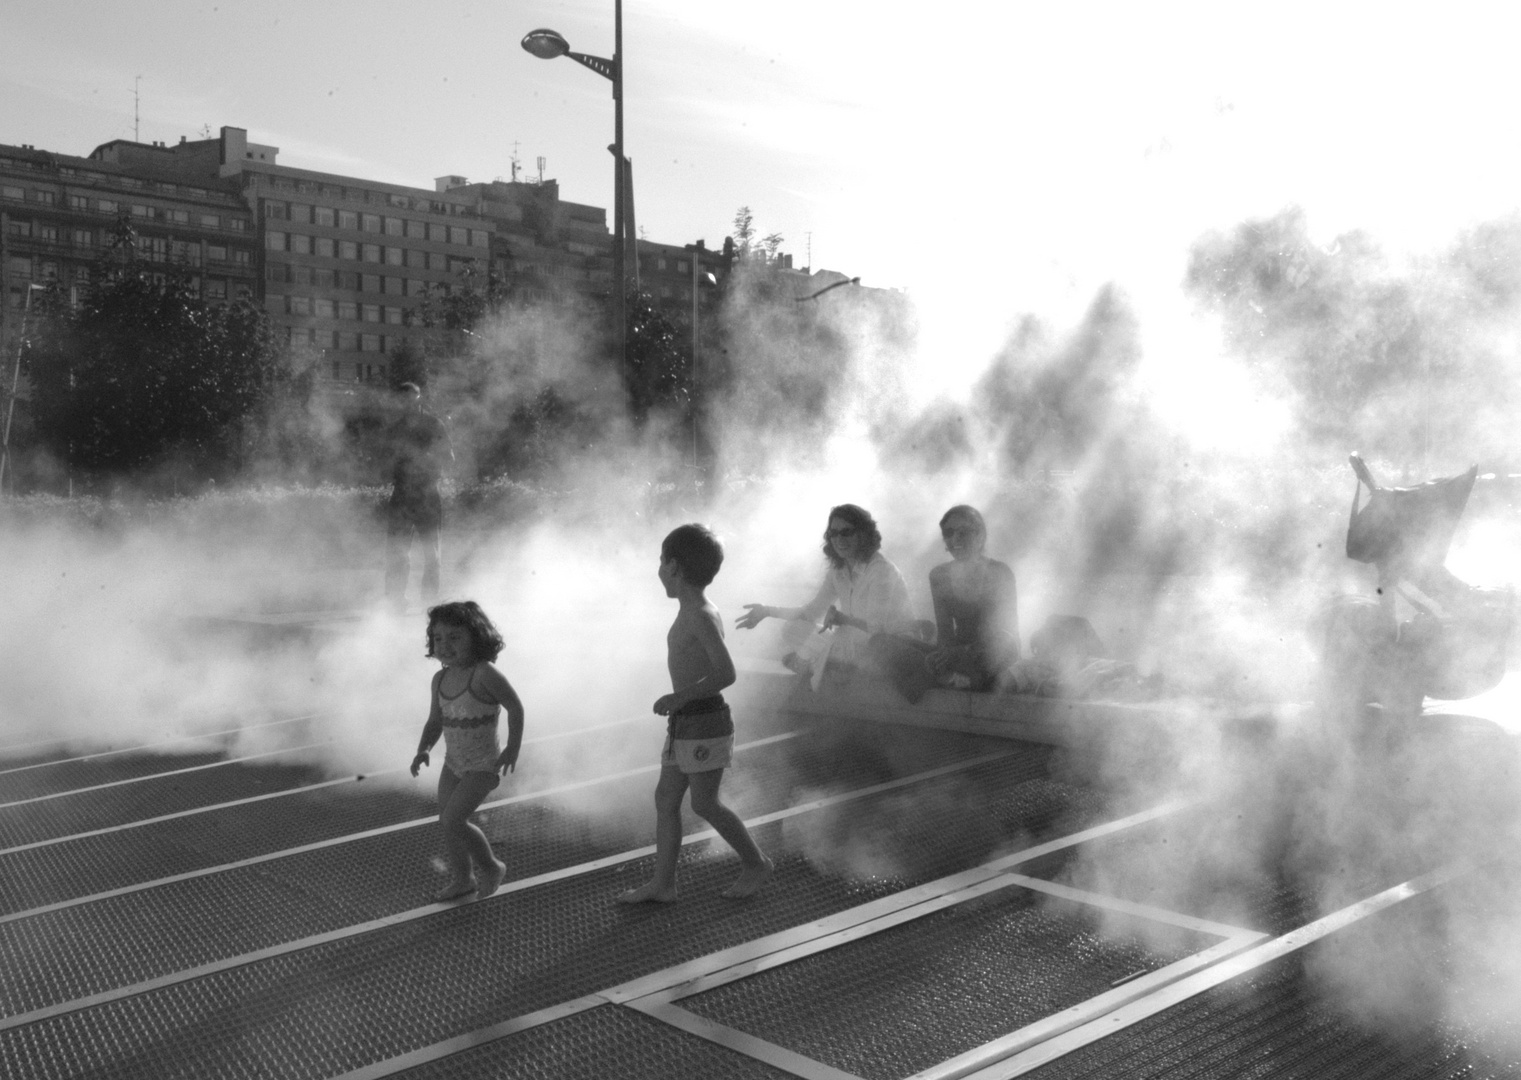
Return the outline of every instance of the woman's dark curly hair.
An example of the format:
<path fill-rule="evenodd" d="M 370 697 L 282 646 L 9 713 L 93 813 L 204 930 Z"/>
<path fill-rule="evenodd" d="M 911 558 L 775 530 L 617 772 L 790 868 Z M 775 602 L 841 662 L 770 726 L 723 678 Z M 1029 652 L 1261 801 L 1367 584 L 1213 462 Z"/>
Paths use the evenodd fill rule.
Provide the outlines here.
<path fill-rule="evenodd" d="M 478 604 L 473 601 L 461 601 L 441 604 L 428 609 L 428 624 L 426 648 L 426 656 L 434 657 L 432 634 L 436 623 L 466 629 L 471 634 L 473 655 L 476 661 L 495 661 L 504 647 L 504 639 Z"/>
<path fill-rule="evenodd" d="M 854 504 L 842 504 L 830 510 L 829 519 L 841 518 L 863 537 L 858 551 L 863 562 L 868 560 L 880 550 L 882 538 L 876 522 L 866 510 Z M 826 524 L 823 551 L 831 566 L 837 569 L 846 567 L 846 561 L 836 553 L 829 537 Z"/>

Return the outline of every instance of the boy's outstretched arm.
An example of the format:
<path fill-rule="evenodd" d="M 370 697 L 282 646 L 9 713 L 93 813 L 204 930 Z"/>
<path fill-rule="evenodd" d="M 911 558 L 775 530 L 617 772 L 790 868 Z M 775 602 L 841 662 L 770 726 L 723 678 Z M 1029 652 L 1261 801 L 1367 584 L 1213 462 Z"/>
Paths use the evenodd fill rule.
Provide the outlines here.
<path fill-rule="evenodd" d="M 507 743 L 496 763 L 499 772 L 505 769 L 514 771 L 521 745 L 524 731 L 525 711 L 519 697 L 506 678 L 493 664 L 486 663 L 480 683 L 507 713 L 508 731 Z"/>
<path fill-rule="evenodd" d="M 412 776 L 417 777 L 420 767 L 430 763 L 429 752 L 441 736 L 443 728 L 441 711 L 437 690 L 443 672 L 437 672 L 433 677 L 430 695 L 431 700 L 429 714 L 421 735 L 417 752 L 411 764 L 410 771 Z"/>

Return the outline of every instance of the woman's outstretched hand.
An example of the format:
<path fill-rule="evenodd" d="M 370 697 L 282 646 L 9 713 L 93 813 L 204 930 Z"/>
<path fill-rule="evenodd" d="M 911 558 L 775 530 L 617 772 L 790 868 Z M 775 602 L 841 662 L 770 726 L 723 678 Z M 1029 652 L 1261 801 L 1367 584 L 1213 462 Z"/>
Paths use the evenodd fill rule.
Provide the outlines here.
<path fill-rule="evenodd" d="M 737 617 L 735 623 L 736 628 L 745 629 L 752 629 L 771 614 L 769 608 L 761 604 L 746 604 L 744 614 Z"/>

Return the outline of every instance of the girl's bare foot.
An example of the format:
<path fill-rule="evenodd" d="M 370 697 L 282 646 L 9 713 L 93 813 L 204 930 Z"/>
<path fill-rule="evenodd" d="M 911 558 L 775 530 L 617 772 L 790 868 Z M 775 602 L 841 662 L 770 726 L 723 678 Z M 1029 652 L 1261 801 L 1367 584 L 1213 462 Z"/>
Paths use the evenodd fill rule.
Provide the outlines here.
<path fill-rule="evenodd" d="M 498 860 L 494 862 L 483 871 L 478 885 L 476 889 L 477 898 L 486 898 L 493 894 L 499 887 L 505 878 L 507 869 L 506 864 Z"/>
<path fill-rule="evenodd" d="M 726 898 L 741 899 L 753 896 L 774 873 L 774 862 L 767 857 L 762 856 L 763 862 L 757 866 L 744 868 L 741 873 L 735 880 L 721 895 Z"/>
<path fill-rule="evenodd" d="M 616 898 L 619 903 L 631 904 L 647 902 L 662 903 L 670 903 L 676 901 L 678 896 L 675 886 L 662 886 L 652 880 L 639 888 L 626 891 Z"/>
<path fill-rule="evenodd" d="M 447 885 L 434 895 L 435 902 L 445 902 L 461 898 L 475 892 L 477 887 L 473 878 L 451 880 Z"/>

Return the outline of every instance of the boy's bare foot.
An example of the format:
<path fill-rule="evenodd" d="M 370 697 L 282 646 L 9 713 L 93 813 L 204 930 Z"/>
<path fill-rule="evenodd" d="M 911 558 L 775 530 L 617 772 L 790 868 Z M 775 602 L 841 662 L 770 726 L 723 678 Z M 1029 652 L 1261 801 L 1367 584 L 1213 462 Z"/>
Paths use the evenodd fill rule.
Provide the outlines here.
<path fill-rule="evenodd" d="M 746 867 L 730 886 L 721 895 L 726 898 L 741 899 L 752 897 L 765 884 L 774 873 L 774 862 L 763 855 L 763 863 L 754 867 Z"/>
<path fill-rule="evenodd" d="M 507 869 L 506 864 L 500 861 L 496 861 L 483 871 L 476 889 L 477 898 L 482 899 L 490 896 L 497 890 L 505 878 Z"/>
<path fill-rule="evenodd" d="M 679 898 L 675 887 L 664 887 L 652 881 L 638 888 L 626 891 L 617 897 L 617 903 L 632 904 L 647 902 L 662 903 L 673 903 Z"/>
<path fill-rule="evenodd" d="M 476 881 L 472 878 L 452 880 L 443 888 L 433 896 L 434 902 L 445 902 L 461 898 L 475 892 L 477 888 Z"/>

